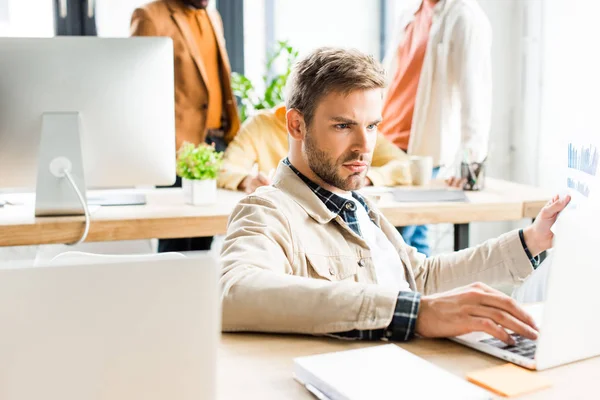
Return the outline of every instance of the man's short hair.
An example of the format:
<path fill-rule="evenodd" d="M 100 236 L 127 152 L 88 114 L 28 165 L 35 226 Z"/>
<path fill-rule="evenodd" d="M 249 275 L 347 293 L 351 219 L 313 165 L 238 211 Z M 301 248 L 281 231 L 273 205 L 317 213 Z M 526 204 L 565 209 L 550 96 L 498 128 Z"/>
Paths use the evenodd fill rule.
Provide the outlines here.
<path fill-rule="evenodd" d="M 355 90 L 385 88 L 385 76 L 383 68 L 373 57 L 354 49 L 346 49 L 323 47 L 313 51 L 304 58 L 296 63 L 288 79 L 285 100 L 287 109 L 295 109 L 302 113 L 307 127 L 311 123 L 315 109 L 319 101 L 326 95 L 332 92 L 337 92 L 348 94 Z"/>

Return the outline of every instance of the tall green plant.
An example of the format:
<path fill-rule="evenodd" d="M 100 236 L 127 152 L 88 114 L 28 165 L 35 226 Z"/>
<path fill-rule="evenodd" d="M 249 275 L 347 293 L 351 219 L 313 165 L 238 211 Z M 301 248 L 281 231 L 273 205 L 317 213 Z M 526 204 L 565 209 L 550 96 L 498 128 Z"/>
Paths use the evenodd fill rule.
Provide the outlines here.
<path fill-rule="evenodd" d="M 292 67 L 298 57 L 298 51 L 293 48 L 287 41 L 278 41 L 273 51 L 270 52 L 267 58 L 266 67 L 267 73 L 262 77 L 265 88 L 263 95 L 258 95 L 255 84 L 243 74 L 236 73 L 232 73 L 232 89 L 234 94 L 241 99 L 240 113 L 241 120 L 244 121 L 248 116 L 250 111 L 272 108 L 284 101 L 284 89 Z M 284 71 L 279 74 L 272 73 L 274 63 L 281 58 L 284 60 Z"/>

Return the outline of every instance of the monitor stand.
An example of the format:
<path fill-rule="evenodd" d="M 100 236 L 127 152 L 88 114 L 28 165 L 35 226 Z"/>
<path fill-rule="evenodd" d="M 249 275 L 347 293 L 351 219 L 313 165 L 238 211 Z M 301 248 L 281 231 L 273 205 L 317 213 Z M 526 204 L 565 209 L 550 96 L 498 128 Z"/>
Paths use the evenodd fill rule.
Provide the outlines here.
<path fill-rule="evenodd" d="M 86 190 L 82 159 L 80 114 L 76 112 L 47 112 L 42 115 L 42 125 L 38 161 L 36 192 L 35 216 L 44 216 L 85 215 L 84 209 L 74 187 L 64 174 L 65 170 L 69 172 L 75 185 L 79 190 L 81 195 L 85 200 Z"/>
<path fill-rule="evenodd" d="M 111 206 L 119 206 L 142 205 L 146 205 L 146 195 L 141 193 L 125 193 L 113 192 L 109 191 L 102 195 L 87 195 L 87 201 L 88 205 Z"/>

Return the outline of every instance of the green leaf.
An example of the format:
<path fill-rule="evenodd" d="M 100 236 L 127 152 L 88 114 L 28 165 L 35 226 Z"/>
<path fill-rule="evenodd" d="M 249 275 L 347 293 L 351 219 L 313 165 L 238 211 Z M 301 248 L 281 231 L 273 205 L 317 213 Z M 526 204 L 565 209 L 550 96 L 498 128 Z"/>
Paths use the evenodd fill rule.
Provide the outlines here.
<path fill-rule="evenodd" d="M 267 74 L 261 77 L 265 87 L 265 92 L 261 95 L 256 95 L 256 87 L 244 74 L 232 73 L 232 89 L 235 95 L 239 98 L 242 105 L 240 107 L 240 116 L 243 122 L 253 111 L 274 107 L 283 102 L 285 86 L 294 64 L 298 57 L 299 52 L 291 46 L 287 40 L 277 41 L 274 46 L 267 54 L 266 65 Z M 275 73 L 272 70 L 276 61 L 282 57 L 284 69 L 283 73 Z"/>
<path fill-rule="evenodd" d="M 184 143 L 177 153 L 177 163 L 176 167 L 177 175 L 185 179 L 198 180 L 216 179 L 221 168 L 223 153 L 217 151 L 213 146 L 202 143 L 196 147 L 191 143 Z"/>

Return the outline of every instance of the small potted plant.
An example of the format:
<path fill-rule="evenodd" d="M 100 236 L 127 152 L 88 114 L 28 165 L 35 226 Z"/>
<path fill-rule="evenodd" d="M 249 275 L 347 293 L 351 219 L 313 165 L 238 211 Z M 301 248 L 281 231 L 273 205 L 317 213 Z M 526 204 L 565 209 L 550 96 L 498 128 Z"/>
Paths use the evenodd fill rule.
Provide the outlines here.
<path fill-rule="evenodd" d="M 223 153 L 217 151 L 213 146 L 206 144 L 201 144 L 197 146 L 191 143 L 184 143 L 179 150 L 177 154 L 177 175 L 182 178 L 182 186 L 187 203 L 194 205 L 204 205 L 217 203 L 217 178 L 222 162 Z"/>

